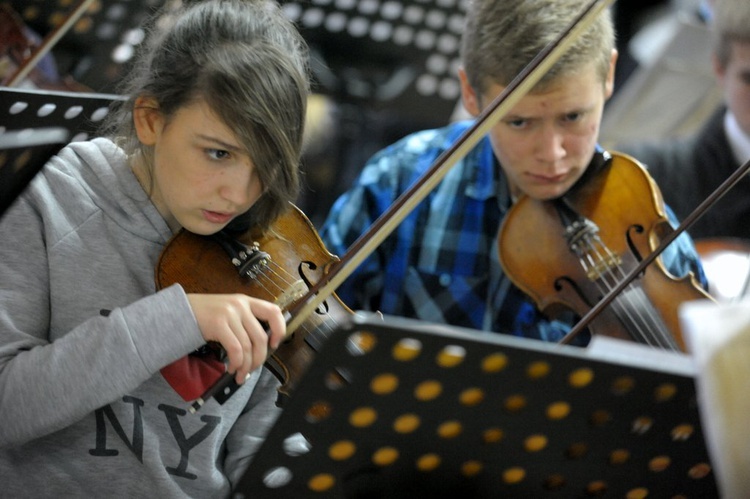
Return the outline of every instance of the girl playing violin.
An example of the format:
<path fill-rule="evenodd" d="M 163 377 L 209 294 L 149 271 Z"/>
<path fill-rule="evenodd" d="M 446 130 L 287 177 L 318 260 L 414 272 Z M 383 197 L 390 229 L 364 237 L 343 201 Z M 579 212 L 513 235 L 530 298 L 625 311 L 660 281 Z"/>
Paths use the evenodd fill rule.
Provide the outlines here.
<path fill-rule="evenodd" d="M 234 481 L 239 478 L 276 415 L 276 378 L 260 367 L 285 334 L 285 321 L 277 305 L 243 295 L 186 294 L 178 284 L 155 292 L 154 269 L 162 247 L 180 228 L 206 236 L 224 229 L 268 226 L 299 192 L 298 170 L 308 89 L 307 46 L 276 4 L 265 0 L 211 0 L 191 4 L 159 17 L 124 88 L 128 100 L 111 114 L 108 136 L 70 144 L 50 161 L 1 220 L 0 257 L 0 470 L 4 494 L 13 497 L 227 497 Z M 227 353 L 227 368 L 244 387 L 222 406 L 210 401 L 199 416 L 187 414 L 184 390 L 201 393 L 205 387 L 190 387 L 189 370 L 167 370 L 210 341 L 220 344 Z"/>
<path fill-rule="evenodd" d="M 612 95 L 616 55 L 612 19 L 609 13 L 598 18 L 531 91 L 520 100 L 463 159 L 458 162 L 440 183 L 336 292 L 353 309 L 378 310 L 382 313 L 557 342 L 571 329 L 568 318 L 548 320 L 507 277 L 500 266 L 497 245 L 499 229 L 513 202 L 523 195 L 540 200 L 553 200 L 569 192 L 589 172 L 604 162 L 605 153 L 596 142 L 605 102 Z M 583 0 L 478 0 L 469 4 L 462 44 L 462 66 L 459 72 L 464 108 L 475 117 L 491 104 L 536 55 L 570 26 L 590 2 Z M 470 127 L 470 122 L 458 122 L 440 129 L 416 132 L 376 154 L 367 164 L 352 188 L 336 201 L 320 233 L 330 252 L 342 254 L 422 173 Z M 660 257 L 671 274 L 680 277 L 692 271 L 705 285 L 705 278 L 690 238 L 684 233 Z M 668 210 L 672 224 L 677 222 Z"/>

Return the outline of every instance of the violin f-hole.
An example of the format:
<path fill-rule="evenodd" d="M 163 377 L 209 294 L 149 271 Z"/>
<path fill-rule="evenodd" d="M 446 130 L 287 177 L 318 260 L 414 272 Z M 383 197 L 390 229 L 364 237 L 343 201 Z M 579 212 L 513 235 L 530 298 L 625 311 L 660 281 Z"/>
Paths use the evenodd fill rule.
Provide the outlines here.
<path fill-rule="evenodd" d="M 643 257 L 637 247 L 634 240 L 633 234 L 645 234 L 645 229 L 642 225 L 638 224 L 634 224 L 629 226 L 626 232 L 626 241 L 630 251 L 635 257 L 638 262 L 642 261 Z"/>
<path fill-rule="evenodd" d="M 305 284 L 309 290 L 313 286 L 312 282 L 305 273 L 306 268 L 313 271 L 318 269 L 317 265 L 313 262 L 309 261 L 301 261 L 298 267 L 298 273 L 300 278 Z M 329 312 L 329 307 L 326 299 L 316 308 L 315 312 L 320 315 L 327 315 Z"/>
<path fill-rule="evenodd" d="M 554 287 L 557 292 L 560 293 L 564 292 L 566 287 L 571 289 L 572 291 L 586 306 L 591 307 L 594 305 L 587 297 L 585 292 L 581 288 L 574 280 L 567 276 L 562 276 L 555 279 L 554 283 Z"/>

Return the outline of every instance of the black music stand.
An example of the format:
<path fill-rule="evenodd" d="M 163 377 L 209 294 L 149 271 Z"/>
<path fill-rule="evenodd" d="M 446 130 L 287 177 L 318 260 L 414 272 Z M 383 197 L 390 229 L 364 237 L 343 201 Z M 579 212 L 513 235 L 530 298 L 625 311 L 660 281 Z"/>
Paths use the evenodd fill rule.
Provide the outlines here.
<path fill-rule="evenodd" d="M 685 356 L 610 339 L 611 345 L 636 348 L 637 356 L 596 360 L 591 350 L 426 324 L 403 319 L 360 316 L 334 333 L 319 352 L 233 494 L 232 498 L 329 497 L 381 498 L 448 497 L 494 498 L 499 497 L 562 498 L 601 497 L 659 497 L 710 498 L 719 497 L 700 423 L 691 364 Z"/>
<path fill-rule="evenodd" d="M 44 90 L 22 89 L 0 87 L 0 132 L 49 127 L 60 127 L 69 131 L 71 141 L 86 140 L 98 130 L 109 111 L 113 103 L 124 100 L 120 96 L 109 94 L 86 93 Z"/>
<path fill-rule="evenodd" d="M 319 64 L 312 66 L 319 86 L 318 91 L 330 94 L 339 99 L 359 100 L 377 108 L 388 108 L 398 113 L 402 120 L 409 119 L 418 122 L 417 127 L 441 125 L 448 121 L 460 96 L 458 74 L 460 38 L 463 31 L 466 6 L 465 0 L 395 0 L 384 2 L 373 0 L 302 1 L 281 0 L 283 7 L 289 18 L 297 23 L 300 31 L 312 48 L 315 61 L 320 58 Z"/>
<path fill-rule="evenodd" d="M 0 88 L 0 217 L 47 161 L 54 154 L 69 141 L 86 139 L 93 135 L 109 111 L 111 104 L 121 98 L 113 95 Z"/>
<path fill-rule="evenodd" d="M 43 128 L 39 129 L 0 133 L 0 218 L 7 209 L 51 156 L 55 154 L 68 140 L 69 134 L 64 128 Z"/>

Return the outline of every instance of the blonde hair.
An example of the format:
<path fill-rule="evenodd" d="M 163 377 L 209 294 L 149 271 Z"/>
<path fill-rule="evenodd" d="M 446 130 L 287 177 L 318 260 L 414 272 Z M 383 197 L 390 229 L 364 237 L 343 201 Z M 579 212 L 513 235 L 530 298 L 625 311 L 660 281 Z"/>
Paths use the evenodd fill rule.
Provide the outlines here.
<path fill-rule="evenodd" d="M 462 62 L 471 86 L 480 94 L 491 83 L 506 86 L 549 44 L 568 28 L 589 2 L 582 0 L 473 0 L 468 10 L 461 50 Z M 609 69 L 612 52 L 615 46 L 615 38 L 610 9 L 598 18 L 556 63 L 537 85 L 538 89 L 544 88 L 560 76 L 577 71 L 592 61 L 596 62 L 597 71 L 605 82 Z"/>

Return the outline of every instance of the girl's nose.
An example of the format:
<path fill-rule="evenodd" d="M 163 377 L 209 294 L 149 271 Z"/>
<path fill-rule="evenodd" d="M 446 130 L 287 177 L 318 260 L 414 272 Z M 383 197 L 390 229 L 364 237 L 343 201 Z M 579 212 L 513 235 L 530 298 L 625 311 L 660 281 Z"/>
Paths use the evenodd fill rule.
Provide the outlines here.
<path fill-rule="evenodd" d="M 257 197 L 256 193 L 260 191 L 259 181 L 253 173 L 253 168 L 233 168 L 224 175 L 222 179 L 222 183 L 219 191 L 222 198 L 227 200 L 237 207 L 245 207 L 254 202 Z"/>

